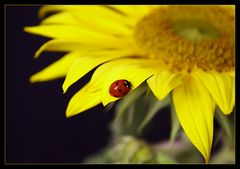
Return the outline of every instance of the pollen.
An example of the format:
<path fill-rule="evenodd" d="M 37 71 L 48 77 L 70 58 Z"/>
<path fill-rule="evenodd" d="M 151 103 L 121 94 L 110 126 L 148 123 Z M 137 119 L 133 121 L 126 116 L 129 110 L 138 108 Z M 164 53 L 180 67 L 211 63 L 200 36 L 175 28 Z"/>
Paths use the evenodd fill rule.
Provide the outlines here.
<path fill-rule="evenodd" d="M 134 35 L 135 40 L 139 48 L 143 53 L 143 54 L 152 59 L 160 59 L 170 66 L 173 71 L 185 70 L 190 71 L 197 67 L 206 71 L 213 70 L 220 72 L 233 70 L 235 65 L 234 40 L 235 28 L 235 18 L 231 10 L 217 6 L 196 6 L 190 5 L 188 6 L 176 6 L 160 7 L 155 9 L 150 13 L 141 19 L 137 24 L 135 28 Z"/>

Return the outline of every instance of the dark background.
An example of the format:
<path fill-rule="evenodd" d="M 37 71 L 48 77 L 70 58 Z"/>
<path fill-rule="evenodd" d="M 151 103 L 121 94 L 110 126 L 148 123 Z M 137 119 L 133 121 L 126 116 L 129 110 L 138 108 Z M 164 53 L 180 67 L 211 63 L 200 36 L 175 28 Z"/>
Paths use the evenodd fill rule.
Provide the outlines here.
<path fill-rule="evenodd" d="M 65 118 L 65 111 L 68 103 L 73 94 L 91 78 L 91 72 L 71 87 L 67 94 L 62 94 L 61 87 L 64 79 L 60 79 L 48 82 L 29 84 L 29 77 L 34 73 L 40 70 L 64 55 L 63 53 L 43 53 L 36 61 L 33 57 L 35 51 L 48 39 L 23 32 L 23 28 L 26 26 L 38 25 L 40 21 L 37 14 L 39 6 L 6 6 L 6 66 L 6 153 L 5 155 L 7 163 L 20 163 L 49 162 L 68 163 L 66 162 L 76 163 L 80 162 L 86 157 L 91 154 L 99 151 L 108 144 L 111 134 L 109 128 L 109 124 L 113 119 L 113 111 L 104 112 L 103 106 L 100 105 L 74 117 L 70 118 Z M 169 125 L 170 120 L 169 113 L 158 113 L 153 122 L 153 129 L 150 130 L 145 137 L 146 141 L 153 142 L 168 138 L 170 130 Z"/>
<path fill-rule="evenodd" d="M 7 120 L 6 127 L 6 162 L 77 162 L 81 161 L 83 157 L 98 150 L 106 144 L 108 140 L 109 132 L 107 125 L 110 117 L 109 114 L 100 112 L 101 106 L 94 108 L 90 111 L 68 119 L 65 116 L 65 111 L 69 100 L 74 93 L 70 91 L 67 95 L 63 95 L 61 87 L 63 79 L 42 83 L 29 84 L 29 76 L 40 70 L 62 56 L 64 55 L 60 53 L 48 53 L 44 54 L 37 60 L 33 59 L 34 52 L 48 39 L 28 34 L 22 31 L 24 26 L 37 25 L 40 21 L 37 14 L 39 6 L 6 6 L 6 40 L 7 82 L 6 86 L 7 90 L 7 107 L 6 116 Z M 88 78 L 87 76 L 79 85 L 82 86 Z"/>

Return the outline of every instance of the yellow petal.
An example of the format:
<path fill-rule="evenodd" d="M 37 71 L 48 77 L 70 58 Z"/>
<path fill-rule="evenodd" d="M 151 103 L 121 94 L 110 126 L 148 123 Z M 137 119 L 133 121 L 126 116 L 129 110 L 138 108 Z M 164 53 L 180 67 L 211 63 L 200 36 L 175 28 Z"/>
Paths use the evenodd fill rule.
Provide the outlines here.
<path fill-rule="evenodd" d="M 141 11 L 142 14 L 146 14 L 150 12 L 152 12 L 150 11 L 157 7 L 159 7 L 159 5 L 130 5 L 133 6 L 135 8 L 137 8 L 135 9 Z"/>
<path fill-rule="evenodd" d="M 233 110 L 233 108 L 235 104 L 235 78 L 232 77 L 224 73 L 210 72 L 205 72 L 200 70 L 196 72 L 196 74 L 201 80 L 204 84 L 206 88 L 207 88 L 209 92 L 215 100 L 219 107 L 225 115 L 226 114 L 230 114 Z"/>
<path fill-rule="evenodd" d="M 177 86 L 182 83 L 183 77 L 184 79 L 184 74 L 180 73 L 173 73 L 169 71 L 165 70 L 164 70 L 159 73 L 155 74 L 150 78 L 147 81 L 148 84 L 150 88 L 156 97 L 160 100 L 164 99 L 169 93 L 170 92 Z"/>
<path fill-rule="evenodd" d="M 120 23 L 114 20 L 109 19 L 100 17 L 96 15 L 84 15 L 81 13 L 77 12 L 73 14 L 76 18 L 77 19 L 82 23 L 82 27 L 85 27 L 89 29 L 94 30 L 108 34 L 111 34 L 125 36 L 131 36 L 132 34 L 132 29 L 128 27 L 127 26 L 127 25 Z"/>
<path fill-rule="evenodd" d="M 91 30 L 100 31 L 109 34 L 124 35 L 128 35 L 129 37 L 132 33 L 132 29 L 126 26 L 128 25 L 123 24 L 111 19 L 104 18 L 100 16 L 100 17 L 97 15 L 88 15 L 84 14 L 78 11 L 76 12 L 64 12 L 56 14 L 53 15 L 44 20 L 43 20 L 42 24 L 55 24 L 70 25 L 74 25 Z"/>
<path fill-rule="evenodd" d="M 90 54 L 90 56 L 82 57 L 76 60 L 71 67 L 67 75 L 62 87 L 64 92 L 65 93 L 70 86 L 86 74 L 91 70 L 100 64 L 101 64 L 107 61 L 121 57 L 128 57 L 131 52 L 132 51 L 124 50 L 112 50 L 114 51 L 108 50 L 110 51 L 106 51 L 96 52 L 93 56 L 93 53 Z M 94 57 L 95 55 L 99 55 L 98 57 Z"/>
<path fill-rule="evenodd" d="M 82 53 L 87 53 L 95 51 L 101 49 L 108 48 L 117 49 L 126 48 L 130 45 L 133 45 L 131 41 L 127 39 L 122 40 L 118 40 L 106 41 L 108 40 L 103 41 L 100 39 L 96 39 L 92 41 L 84 41 L 80 39 L 54 39 L 47 42 L 39 48 L 36 52 L 34 56 L 36 58 L 44 51 L 56 51 L 65 52 L 74 51 L 78 51 Z"/>
<path fill-rule="evenodd" d="M 75 6 L 72 5 L 48 5 L 41 7 L 38 14 L 40 18 L 42 18 L 47 14 L 51 12 L 56 12 L 63 11 L 65 9 L 70 9 L 68 8 L 72 9 L 70 8 Z"/>
<path fill-rule="evenodd" d="M 92 92 L 86 92 L 85 88 L 86 89 L 88 85 L 89 84 L 87 84 L 72 97 L 67 107 L 66 114 L 67 117 L 70 117 L 85 111 L 99 104 L 100 104 L 101 100 L 101 92 L 96 92 L 90 93 Z"/>
<path fill-rule="evenodd" d="M 123 59 L 114 60 L 112 61 L 99 66 L 94 72 L 90 81 L 89 87 L 87 90 L 90 92 L 94 92 L 103 88 L 105 82 L 109 75 L 108 73 L 114 71 L 113 69 L 117 68 L 118 66 L 121 70 L 121 68 L 127 66 L 125 67 L 134 65 L 140 65 L 143 69 L 144 67 L 146 68 L 151 67 L 151 71 L 154 72 L 158 72 L 159 66 L 160 65 L 156 60 L 142 59 L 138 58 L 138 59 L 123 58 Z M 131 74 L 130 70 L 129 73 L 130 74 Z M 156 71 L 155 69 L 156 67 Z"/>
<path fill-rule="evenodd" d="M 70 67 L 74 60 L 78 57 L 78 53 L 69 53 L 62 58 L 50 65 L 45 68 L 39 72 L 31 76 L 30 79 L 31 82 L 40 82 L 52 80 L 58 78 L 64 77 L 67 73 Z"/>
<path fill-rule="evenodd" d="M 224 73 L 226 74 L 234 78 L 235 78 L 235 71 L 231 71 Z"/>
<path fill-rule="evenodd" d="M 62 13 L 58 13 L 50 16 L 45 19 L 40 23 L 42 24 L 59 24 L 74 25 L 81 25 L 81 23 L 69 12 L 60 12 Z"/>
<path fill-rule="evenodd" d="M 54 51 L 65 52 L 73 50 L 78 50 L 81 45 L 82 44 L 78 42 L 80 41 L 72 40 L 55 39 L 54 39 L 52 40 L 51 40 L 42 45 L 35 53 L 34 57 L 36 58 L 39 57 L 40 54 L 44 51 Z"/>
<path fill-rule="evenodd" d="M 146 68 L 141 67 L 141 65 L 128 65 L 128 63 L 123 61 L 121 61 L 117 66 L 112 68 L 112 69 L 105 72 L 106 74 L 105 78 L 103 82 L 102 98 L 102 102 L 104 106 L 111 102 L 118 100 L 118 98 L 114 97 L 109 94 L 109 88 L 114 81 L 122 79 L 129 81 L 131 84 L 132 85 L 131 88 L 133 90 L 138 87 L 141 83 L 151 76 L 154 72 L 154 70 Z M 108 64 L 112 64 L 111 62 Z"/>
<path fill-rule="evenodd" d="M 25 27 L 24 30 L 25 31 L 29 33 L 37 34 L 43 36 L 50 37 L 50 38 L 69 39 L 80 39 L 86 41 L 86 42 L 95 40 L 96 39 L 109 40 L 113 40 L 117 39 L 113 37 L 113 36 L 98 32 L 94 31 L 84 28 L 78 26 L 70 25 L 41 25 L 39 26 Z"/>
<path fill-rule="evenodd" d="M 183 129 L 190 140 L 193 144 L 201 153 L 207 162 L 208 162 L 210 155 L 212 143 L 213 135 L 213 125 L 215 106 L 214 100 L 213 100 L 205 87 L 198 78 L 192 76 L 184 78 L 184 82 L 173 90 L 173 99 L 174 105 L 178 118 Z"/>
<path fill-rule="evenodd" d="M 152 8 L 151 7 L 147 8 L 148 7 L 143 8 L 143 7 L 144 6 L 140 7 L 137 5 L 108 5 L 111 7 L 131 17 L 139 19 L 140 18 L 144 16 L 151 11 Z"/>
<path fill-rule="evenodd" d="M 129 26 L 133 26 L 133 24 L 137 22 L 135 19 L 128 17 L 126 17 L 115 11 L 105 6 L 97 5 L 50 5 L 42 7 L 39 11 L 39 16 L 42 17 L 48 13 L 53 12 L 65 11 L 69 13 L 79 13 L 86 16 L 90 16 L 91 15 L 101 19 L 113 20 L 119 23 L 121 23 Z"/>
<path fill-rule="evenodd" d="M 120 63 L 115 61 L 114 61 L 110 61 L 112 62 L 106 63 L 104 64 L 99 66 L 95 71 L 92 76 L 89 84 L 89 88 L 87 89 L 86 90 L 90 92 L 94 92 L 99 90 L 103 88 L 103 84 L 105 80 L 106 78 L 107 80 L 107 75 L 106 73 L 110 71 Z"/>

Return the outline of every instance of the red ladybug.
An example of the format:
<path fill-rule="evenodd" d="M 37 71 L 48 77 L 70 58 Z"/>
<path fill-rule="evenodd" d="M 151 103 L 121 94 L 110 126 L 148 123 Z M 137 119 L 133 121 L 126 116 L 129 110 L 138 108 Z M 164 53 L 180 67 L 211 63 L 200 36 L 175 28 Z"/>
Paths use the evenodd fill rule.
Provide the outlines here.
<path fill-rule="evenodd" d="M 112 83 L 109 89 L 109 92 L 111 96 L 115 97 L 120 98 L 126 95 L 131 89 L 131 83 L 129 81 L 121 79 L 122 80 L 118 80 Z"/>

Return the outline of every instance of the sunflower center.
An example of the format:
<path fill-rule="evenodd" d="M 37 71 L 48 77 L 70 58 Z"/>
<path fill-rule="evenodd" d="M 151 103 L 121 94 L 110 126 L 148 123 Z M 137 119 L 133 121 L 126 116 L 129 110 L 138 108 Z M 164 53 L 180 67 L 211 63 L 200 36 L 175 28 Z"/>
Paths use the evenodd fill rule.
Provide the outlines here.
<path fill-rule="evenodd" d="M 190 41 L 196 42 L 200 42 L 201 40 L 206 39 L 213 40 L 218 38 L 219 36 L 217 30 L 213 27 L 202 21 L 192 20 L 186 20 L 188 21 L 177 22 L 172 25 L 172 29 L 175 33 L 183 38 L 187 39 Z"/>
<path fill-rule="evenodd" d="M 160 59 L 170 66 L 172 70 L 185 70 L 190 71 L 194 68 L 198 67 L 204 70 L 227 71 L 234 69 L 235 62 L 234 49 L 234 17 L 228 9 L 217 6 L 170 6 L 168 7 L 161 7 L 154 9 L 151 13 L 140 20 L 137 24 L 134 34 L 135 40 L 143 54 L 153 59 Z"/>

